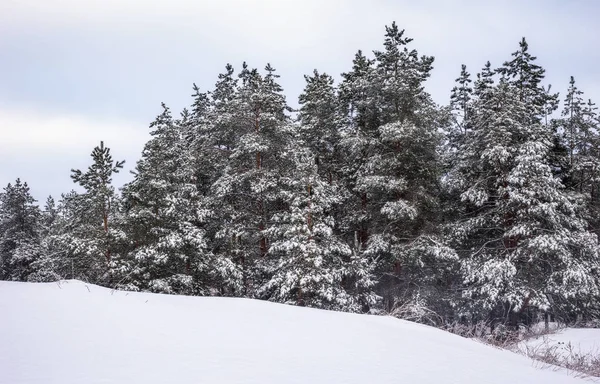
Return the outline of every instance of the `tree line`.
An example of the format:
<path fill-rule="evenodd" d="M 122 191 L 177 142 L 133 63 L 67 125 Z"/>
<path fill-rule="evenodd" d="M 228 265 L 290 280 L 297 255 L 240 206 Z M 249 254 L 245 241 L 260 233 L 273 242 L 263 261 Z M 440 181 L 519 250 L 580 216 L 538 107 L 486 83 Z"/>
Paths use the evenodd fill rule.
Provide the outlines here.
<path fill-rule="evenodd" d="M 331 75 L 317 71 L 307 76 L 297 111 L 288 106 L 275 69 L 268 64 L 262 72 L 244 63 L 238 72 L 228 64 L 212 89 L 204 91 L 194 84 L 191 106 L 175 117 L 166 105 L 150 126 L 150 136 L 136 165 L 132 180 L 117 192 L 111 178 L 124 167 L 103 143 L 92 150 L 90 168 L 70 172 L 81 192 L 64 193 L 57 203 L 51 196 L 42 209 L 36 204 L 26 183 L 18 180 L 0 192 L 0 279 L 42 282 L 71 278 L 120 289 L 177 294 L 246 297 L 319 308 L 355 312 L 390 313 L 400 317 L 441 325 L 451 322 L 519 325 L 549 314 L 566 322 L 599 316 L 600 149 L 599 118 L 595 105 L 585 98 L 572 77 L 563 98 L 544 83 L 544 73 L 524 38 L 510 58 L 496 69 L 488 61 L 475 77 L 463 65 L 447 106 L 436 105 L 424 86 L 433 69 L 434 57 L 419 54 L 409 37 L 395 23 L 387 27 L 382 48 L 367 56 L 360 50 L 338 84 Z"/>

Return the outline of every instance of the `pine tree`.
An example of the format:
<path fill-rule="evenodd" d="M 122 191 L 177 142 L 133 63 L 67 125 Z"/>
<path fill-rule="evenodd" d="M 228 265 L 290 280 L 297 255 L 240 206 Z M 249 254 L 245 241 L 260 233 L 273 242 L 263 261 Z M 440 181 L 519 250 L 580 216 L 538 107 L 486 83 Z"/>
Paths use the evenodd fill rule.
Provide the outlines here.
<path fill-rule="evenodd" d="M 315 160 L 320 174 L 332 183 L 339 166 L 340 158 L 339 148 L 340 134 L 339 103 L 333 78 L 329 75 L 315 70 L 312 76 L 305 76 L 306 86 L 299 98 L 300 107 L 298 116 L 299 130 L 308 147 L 316 155 Z"/>
<path fill-rule="evenodd" d="M 56 207 L 56 217 L 50 226 L 46 228 L 46 235 L 43 240 L 44 250 L 44 256 L 39 260 L 40 265 L 39 272 L 33 280 L 40 281 L 53 280 L 53 276 L 57 279 L 76 279 L 89 281 L 97 276 L 88 272 L 97 267 L 94 262 L 82 254 L 84 240 L 80 240 L 86 235 L 86 213 L 81 194 L 71 189 L 70 192 L 61 194 L 61 198 Z"/>
<path fill-rule="evenodd" d="M 454 129 L 450 132 L 448 137 L 451 142 L 451 146 L 454 147 L 463 139 L 469 129 L 469 123 L 471 103 L 473 91 L 471 84 L 472 81 L 464 63 L 461 67 L 461 72 L 459 77 L 455 80 L 456 86 L 451 90 L 450 104 L 453 114 L 454 119 L 453 124 Z"/>
<path fill-rule="evenodd" d="M 565 157 L 565 182 L 567 186 L 577 192 L 589 194 L 592 187 L 591 183 L 597 180 L 598 160 L 598 153 L 595 147 L 598 143 L 598 117 L 596 113 L 596 107 L 590 102 L 586 103 L 582 97 L 583 92 L 578 89 L 575 83 L 575 79 L 571 77 L 567 94 L 565 100 L 561 118 L 554 121 L 560 136 L 559 141 L 566 150 Z"/>
<path fill-rule="evenodd" d="M 264 262 L 267 255 L 270 242 L 266 231 L 270 224 L 271 215 L 285 208 L 285 202 L 281 201 L 278 194 L 281 176 L 289 166 L 282 155 L 291 137 L 292 132 L 289 118 L 286 113 L 289 109 L 277 80 L 278 76 L 270 65 L 266 65 L 264 77 L 255 69 L 249 69 L 245 63 L 239 75 L 240 84 L 236 85 L 233 97 L 224 101 L 214 100 L 221 103 L 215 109 L 223 109 L 227 112 L 224 119 L 217 121 L 227 136 L 225 148 L 227 156 L 221 175 L 213 184 L 212 209 L 219 214 L 215 219 L 222 225 L 215 237 L 220 241 L 219 253 L 235 260 L 242 270 L 244 295 L 252 296 L 265 279 Z"/>
<path fill-rule="evenodd" d="M 194 289 L 192 278 L 192 255 L 183 251 L 188 244 L 178 230 L 179 224 L 188 221 L 183 217 L 174 217 L 181 213 L 176 204 L 178 190 L 184 187 L 183 180 L 178 180 L 177 175 L 181 168 L 180 156 L 183 132 L 176 125 L 169 108 L 162 104 L 163 111 L 150 126 L 152 139 L 147 142 L 142 153 L 142 157 L 137 163 L 134 173 L 134 180 L 123 189 L 127 202 L 127 229 L 134 248 L 128 258 L 133 258 L 132 272 L 124 279 L 138 289 L 167 293 L 192 293 Z M 205 245 L 200 234 L 198 246 L 202 249 Z"/>
<path fill-rule="evenodd" d="M 504 63 L 502 67 L 497 69 L 498 73 L 517 90 L 519 100 L 527 106 L 529 115 L 536 116 L 540 121 L 544 119 L 556 109 L 557 105 L 558 94 L 549 94 L 550 87 L 546 88 L 541 84 L 545 76 L 545 69 L 534 62 L 538 59 L 529 53 L 529 48 L 525 38 L 522 38 L 517 51 L 512 54 L 513 59 Z"/>
<path fill-rule="evenodd" d="M 583 92 L 576 87 L 575 79 L 571 77 L 568 90 L 564 102 L 564 106 L 561 117 L 552 121 L 552 125 L 555 130 L 555 139 L 554 156 L 558 175 L 574 197 L 582 199 L 585 203 L 586 211 L 586 218 L 590 229 L 598 235 L 600 231 L 600 222 L 597 218 L 600 213 L 600 152 L 599 148 L 600 142 L 600 121 L 596 107 L 591 100 L 585 101 L 583 97 Z"/>
<path fill-rule="evenodd" d="M 218 185 L 217 180 L 222 176 L 232 150 L 235 146 L 237 121 L 236 112 L 238 100 L 236 98 L 237 80 L 233 78 L 234 68 L 228 64 L 225 73 L 219 75 L 219 79 L 212 93 L 201 93 L 196 86 L 190 124 L 194 132 L 193 138 L 187 151 L 187 161 L 195 171 L 196 189 L 200 197 L 198 201 L 199 209 L 204 217 L 202 224 L 205 238 L 211 249 L 212 257 L 210 268 L 212 294 L 227 295 L 238 295 L 243 291 L 242 272 L 239 264 L 235 261 L 236 255 L 228 252 L 228 247 L 231 243 L 222 237 L 223 224 L 222 219 L 228 215 L 220 210 L 225 206 L 220 197 L 215 196 L 214 187 Z"/>
<path fill-rule="evenodd" d="M 38 282 L 51 282 L 60 280 L 67 277 L 68 254 L 66 249 L 62 248 L 57 240 L 60 217 L 59 207 L 57 207 L 55 201 L 52 196 L 49 196 L 41 213 L 41 221 L 40 234 L 41 240 L 39 257 L 32 263 L 33 272 L 27 277 L 27 281 Z"/>
<path fill-rule="evenodd" d="M 32 265 L 40 256 L 41 228 L 41 213 L 35 199 L 31 196 L 29 186 L 18 178 L 14 184 L 9 183 L 0 194 L 0 279 L 7 280 L 26 281 L 29 275 L 34 272 Z"/>
<path fill-rule="evenodd" d="M 462 191 L 461 198 L 464 204 L 464 218 L 456 223 L 452 235 L 457 241 L 463 259 L 465 294 L 469 299 L 469 309 L 474 315 L 517 324 L 519 314 L 529 307 L 548 310 L 552 302 L 563 298 L 572 299 L 596 296 L 598 288 L 593 277 L 597 262 L 595 236 L 586 231 L 585 224 L 579 216 L 579 207 L 565 192 L 561 182 L 553 177 L 548 158 L 551 145 L 551 132 L 543 126 L 539 117 L 522 96 L 522 88 L 516 83 L 510 83 L 503 79 L 498 86 L 490 89 L 484 98 L 480 98 L 474 105 L 473 133 L 461 149 L 470 160 L 460 164 L 452 182 L 453 186 Z"/>
<path fill-rule="evenodd" d="M 461 192 L 468 187 L 463 176 L 455 173 L 468 170 L 473 159 L 473 153 L 469 152 L 473 149 L 467 144 L 472 142 L 472 130 L 477 113 L 475 109 L 476 105 L 483 105 L 490 97 L 494 88 L 494 77 L 495 71 L 491 69 L 491 64 L 488 60 L 478 75 L 472 89 L 469 86 L 469 75 L 466 71 L 466 67 L 462 68 L 460 77 L 455 80 L 457 84 L 451 92 L 450 106 L 453 111 L 455 120 L 454 124 L 450 124 L 445 134 L 445 147 L 443 152 L 445 161 L 445 174 L 442 178 L 444 196 L 447 209 L 444 213 L 446 221 L 456 220 L 460 207 L 455 204 Z"/>
<path fill-rule="evenodd" d="M 424 90 L 424 81 L 429 77 L 433 61 L 432 57 L 418 55 L 418 51 L 408 49 L 411 40 L 393 23 L 386 31 L 383 51 L 376 51 L 374 63 L 357 56 L 354 71 L 344 76 L 344 81 L 340 87 L 342 100 L 349 100 L 348 126 L 343 132 L 343 145 L 350 158 L 343 168 L 349 188 L 355 193 L 351 211 L 346 220 L 348 227 L 355 231 L 359 250 L 364 255 L 378 262 L 378 292 L 383 296 L 386 309 L 391 310 L 397 305 L 414 297 L 419 289 L 416 282 L 428 273 L 428 269 L 439 262 L 446 263 L 455 256 L 435 239 L 433 225 L 437 203 L 436 192 L 441 169 L 438 150 L 442 140 L 437 131 L 444 124 L 445 114 L 438 109 Z M 428 285 L 422 292 L 425 296 L 434 297 Z"/>
<path fill-rule="evenodd" d="M 379 124 L 377 102 L 372 84 L 375 75 L 374 60 L 369 59 L 359 50 L 354 57 L 352 71 L 342 74 L 343 80 L 339 87 L 340 113 L 343 125 L 340 131 L 340 149 L 345 155 L 340 163 L 339 171 L 348 190 L 353 192 L 354 196 L 345 202 L 346 212 L 340 219 L 340 224 L 346 234 L 346 241 L 351 242 L 357 238 L 357 246 L 363 249 L 368 239 L 369 218 L 366 195 L 355 190 L 359 168 L 366 162 L 369 156 L 368 146 L 371 133 Z"/>
<path fill-rule="evenodd" d="M 386 32 L 384 42 L 384 51 L 374 51 L 376 62 L 376 74 L 375 83 L 377 97 L 379 101 L 378 105 L 381 111 L 380 123 L 384 124 L 393 120 L 402 120 L 411 116 L 420 108 L 422 103 L 427 102 L 427 95 L 424 91 L 424 82 L 429 78 L 434 58 L 430 56 L 420 56 L 415 49 L 409 50 L 408 46 L 414 39 L 404 37 L 404 30 L 400 30 L 394 21 L 390 27 L 386 26 Z"/>
<path fill-rule="evenodd" d="M 373 97 L 373 90 L 371 86 L 372 78 L 374 75 L 374 60 L 368 59 L 360 49 L 356 54 L 353 63 L 352 71 L 342 74 L 343 81 L 340 85 L 339 94 L 343 118 L 345 121 L 345 125 L 352 129 L 353 133 L 364 132 L 372 129 L 378 125 L 378 114 L 376 101 Z"/>
<path fill-rule="evenodd" d="M 546 122 L 548 114 L 555 108 L 557 95 L 549 93 L 550 87 L 543 87 L 544 69 L 535 63 L 536 58 L 529 53 L 527 42 L 523 39 L 517 52 L 513 53 L 513 58 L 496 71 L 501 77 L 499 85 L 493 86 L 493 73 L 488 62 L 475 84 L 471 133 L 459 150 L 459 159 L 448 176 L 449 185 L 461 194 L 462 218 L 458 219 L 452 233 L 463 260 L 466 288 L 465 293 L 469 300 L 471 313 L 492 319 L 517 323 L 520 313 L 530 307 L 547 310 L 552 302 L 579 295 L 572 288 L 577 284 L 583 284 L 582 295 L 588 297 L 594 294 L 594 282 L 580 272 L 593 273 L 595 249 L 591 246 L 593 237 L 582 224 L 580 205 L 566 193 L 562 184 L 553 177 L 553 166 L 556 151 L 552 139 L 553 132 Z M 552 244 L 562 244 L 559 250 Z M 558 289 L 563 283 L 565 290 Z"/>
<path fill-rule="evenodd" d="M 120 226 L 114 225 L 119 216 L 117 196 L 112 183 L 112 176 L 121 170 L 125 161 L 114 161 L 109 149 L 102 141 L 91 153 L 93 163 L 85 172 L 73 169 L 71 177 L 75 183 L 84 189 L 84 193 L 72 193 L 65 196 L 64 200 L 69 216 L 67 220 L 69 228 L 61 237 L 62 246 L 69 249 L 77 274 L 72 277 L 95 283 L 107 284 L 111 281 L 113 269 L 113 248 L 124 235 Z"/>
<path fill-rule="evenodd" d="M 491 69 L 491 64 L 488 60 L 480 72 L 477 75 L 477 79 L 474 83 L 473 94 L 479 98 L 485 98 L 485 94 L 493 87 L 494 83 L 494 79 L 495 71 Z"/>
<path fill-rule="evenodd" d="M 298 143 L 294 147 L 285 152 L 293 157 L 294 172 L 284 179 L 284 188 L 281 192 L 283 198 L 289 202 L 289 208 L 274 215 L 272 226 L 266 231 L 272 242 L 268 253 L 276 260 L 270 273 L 271 277 L 259 291 L 260 296 L 279 302 L 304 306 L 354 312 L 366 311 L 377 299 L 372 290 L 374 283 L 371 267 L 365 259 L 353 251 L 334 231 L 335 221 L 332 215 L 334 206 L 341 203 L 343 196 L 338 190 L 338 185 L 329 183 L 328 179 L 320 177 L 314 154 L 307 148 Z"/>
<path fill-rule="evenodd" d="M 122 281 L 130 288 L 168 293 L 205 294 L 218 283 L 223 283 L 215 272 L 220 272 L 220 265 L 209 250 L 204 228 L 208 213 L 202 207 L 202 196 L 198 190 L 196 162 L 193 149 L 195 134 L 190 130 L 194 123 L 198 125 L 201 111 L 195 109 L 191 116 L 184 110 L 181 120 L 174 120 L 168 107 L 163 104 L 163 111 L 150 126 L 152 139 L 146 143 L 142 155 L 136 167 L 134 180 L 123 189 L 127 200 L 127 227 L 134 247 L 129 256 L 130 260 L 129 273 Z M 195 123 L 189 122 L 192 118 L 196 119 Z"/>

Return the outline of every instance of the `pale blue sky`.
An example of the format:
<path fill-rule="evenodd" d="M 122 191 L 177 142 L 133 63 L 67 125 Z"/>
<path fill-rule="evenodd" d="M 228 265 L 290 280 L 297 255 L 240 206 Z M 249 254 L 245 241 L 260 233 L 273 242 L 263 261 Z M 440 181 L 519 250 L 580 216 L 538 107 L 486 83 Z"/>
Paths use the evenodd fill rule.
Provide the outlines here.
<path fill-rule="evenodd" d="M 160 111 L 160 102 L 166 102 L 176 112 L 189 104 L 192 83 L 209 90 L 228 61 L 238 68 L 243 60 L 262 69 L 268 61 L 278 70 L 290 104 L 295 105 L 303 85 L 303 76 L 316 68 L 336 76 L 350 68 L 353 56 L 358 48 L 368 52 L 381 47 L 385 25 L 395 20 L 415 40 L 413 45 L 420 53 L 436 56 L 435 68 L 427 87 L 438 103 L 447 103 L 449 92 L 463 62 L 474 75 L 488 59 L 496 67 L 511 56 L 522 36 L 527 37 L 532 52 L 547 70 L 547 78 L 555 90 L 564 92 L 570 76 L 574 75 L 586 96 L 600 101 L 600 25 L 597 21 L 600 3 L 594 0 L 536 1 L 428 0 L 424 1 L 292 0 L 222 0 L 216 1 L 164 0 L 0 0 L 0 187 L 20 176 L 29 183 L 36 198 L 43 200 L 50 193 L 56 196 L 71 189 L 70 168 L 87 168 L 91 148 L 104 139 L 116 158 L 127 160 L 126 172 L 116 179 L 118 185 L 126 181 L 148 135 L 148 125 Z"/>

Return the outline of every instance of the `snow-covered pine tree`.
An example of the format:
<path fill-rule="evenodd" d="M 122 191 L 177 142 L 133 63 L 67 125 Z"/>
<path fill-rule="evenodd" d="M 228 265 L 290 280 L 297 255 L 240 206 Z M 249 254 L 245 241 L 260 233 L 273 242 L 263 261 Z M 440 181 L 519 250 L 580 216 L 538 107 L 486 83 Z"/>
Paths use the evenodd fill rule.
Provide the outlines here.
<path fill-rule="evenodd" d="M 359 214 L 349 215 L 347 220 L 356 232 L 361 251 L 378 263 L 378 292 L 383 296 L 386 309 L 409 302 L 421 292 L 422 296 L 436 300 L 434 277 L 445 272 L 444 265 L 452 263 L 455 254 L 433 237 L 436 207 L 439 175 L 441 171 L 439 155 L 441 140 L 438 130 L 445 124 L 446 116 L 432 101 L 422 87 L 432 68 L 433 57 L 419 56 L 417 51 L 408 49 L 411 40 L 394 23 L 386 29 L 384 51 L 376 51 L 374 63 L 357 56 L 353 72 L 346 74 L 340 87 L 349 123 L 344 131 L 343 144 L 350 158 L 344 169 L 350 189 L 354 192 L 354 204 Z M 421 285 L 424 280 L 429 277 L 433 278 Z"/>
<path fill-rule="evenodd" d="M 487 61 L 481 71 L 477 75 L 477 80 L 474 82 L 473 93 L 476 96 L 480 99 L 485 98 L 485 94 L 493 87 L 494 83 L 494 79 L 495 71 L 492 69 L 490 61 Z"/>
<path fill-rule="evenodd" d="M 76 247 L 83 242 L 79 239 L 86 235 L 86 213 L 81 194 L 72 189 L 70 192 L 61 194 L 61 198 L 56 207 L 56 215 L 51 225 L 45 229 L 46 234 L 42 242 L 44 249 L 44 253 L 39 262 L 40 264 L 39 272 L 33 280 L 40 281 L 46 281 L 45 275 L 51 281 L 53 275 L 61 279 L 77 279 L 91 282 L 92 277 L 89 271 L 91 265 L 89 257 L 82 256 L 83 247 Z M 44 212 L 44 216 L 49 216 Z"/>
<path fill-rule="evenodd" d="M 585 218 L 588 225 L 588 229 L 598 236 L 600 232 L 600 119 L 597 113 L 597 108 L 591 100 L 584 101 L 583 94 L 576 85 L 575 79 L 571 77 L 568 90 L 564 102 L 564 106 L 561 117 L 552 121 L 552 125 L 555 130 L 554 160 L 558 167 L 560 177 L 573 198 L 582 201 L 585 207 Z M 600 312 L 600 296 L 590 305 L 590 301 L 584 301 L 563 300 L 561 304 L 573 313 L 580 314 L 589 317 Z"/>
<path fill-rule="evenodd" d="M 478 74 L 478 79 L 472 88 L 470 74 L 467 70 L 466 65 L 462 64 L 460 75 L 455 81 L 455 85 L 451 91 L 449 111 L 452 117 L 444 133 L 442 156 L 442 161 L 444 165 L 444 174 L 451 173 L 464 154 L 460 149 L 463 145 L 469 134 L 472 116 L 472 107 L 474 94 L 482 94 L 488 85 L 493 84 L 491 69 L 491 65 L 488 61 L 484 70 L 489 72 L 482 74 Z M 442 193 L 443 206 L 445 210 L 443 213 L 444 221 L 453 220 L 458 208 L 454 203 L 457 197 L 456 190 L 452 191 L 445 189 Z M 446 175 L 442 175 L 442 180 L 446 180 Z"/>
<path fill-rule="evenodd" d="M 52 196 L 48 196 L 45 203 L 44 207 L 42 211 L 42 229 L 44 234 L 48 233 L 50 228 L 56 220 L 58 216 L 58 211 L 55 200 Z"/>
<path fill-rule="evenodd" d="M 415 49 L 409 50 L 408 45 L 414 40 L 404 36 L 404 30 L 400 30 L 394 21 L 390 27 L 386 26 L 386 31 L 383 51 L 374 51 L 376 62 L 376 75 L 375 79 L 376 87 L 375 91 L 379 100 L 380 115 L 380 123 L 409 117 L 425 103 L 430 101 L 426 99 L 428 95 L 424 90 L 424 81 L 429 78 L 434 60 L 433 56 L 420 56 Z"/>
<path fill-rule="evenodd" d="M 541 84 L 545 76 L 545 69 L 536 63 L 537 57 L 533 56 L 529 53 L 529 48 L 525 38 L 522 38 L 519 44 L 519 49 L 512 54 L 513 59 L 504 63 L 502 67 L 499 68 L 495 71 L 503 76 L 517 91 L 519 100 L 523 102 L 528 109 L 529 115 L 536 116 L 536 119 L 543 120 L 558 107 L 558 94 L 553 94 L 549 93 L 550 85 L 547 89 Z"/>
<path fill-rule="evenodd" d="M 235 253 L 227 252 L 230 242 L 219 235 L 223 225 L 222 218 L 228 216 L 221 211 L 224 205 L 222 199 L 213 195 L 213 187 L 218 179 L 222 176 L 232 149 L 236 141 L 235 120 L 237 103 L 235 99 L 237 80 L 233 78 L 234 70 L 228 63 L 225 73 L 221 74 L 213 92 L 209 93 L 200 92 L 199 88 L 194 84 L 194 100 L 188 125 L 191 133 L 186 159 L 194 171 L 197 192 L 200 196 L 199 203 L 199 208 L 204 217 L 202 224 L 205 238 L 210 247 L 212 258 L 210 272 L 212 294 L 225 295 L 240 295 L 243 290 L 242 273 L 240 266 L 235 260 Z"/>
<path fill-rule="evenodd" d="M 445 192 L 449 193 L 449 197 L 452 210 L 460 209 L 462 208 L 453 202 L 461 192 L 470 187 L 464 183 L 469 178 L 465 178 L 462 172 L 468 172 L 471 168 L 471 163 L 474 158 L 472 137 L 473 133 L 469 130 L 464 131 L 460 140 L 455 140 L 456 136 L 451 129 L 446 132 L 446 139 L 447 145 L 445 153 L 447 161 L 448 168 L 443 178 Z M 474 124 L 476 103 L 478 107 L 486 103 L 493 93 L 495 81 L 494 80 L 495 71 L 492 70 L 491 63 L 488 61 L 477 75 L 477 79 L 474 83 L 472 96 L 467 105 L 470 111 L 467 116 L 466 124 L 470 127 Z M 456 80 L 460 84 L 462 81 L 463 75 Z"/>
<path fill-rule="evenodd" d="M 212 208 L 219 214 L 216 218 L 221 226 L 216 236 L 220 241 L 219 252 L 234 259 L 242 269 L 243 277 L 243 295 L 252 296 L 268 276 L 266 259 L 270 243 L 267 232 L 273 214 L 286 208 L 287 203 L 280 199 L 281 178 L 290 167 L 283 153 L 292 135 L 290 120 L 286 112 L 289 108 L 286 103 L 282 88 L 277 82 L 278 76 L 270 65 L 266 66 L 264 76 L 255 69 L 249 69 L 245 63 L 231 98 L 227 98 L 219 108 L 225 109 L 225 115 L 216 121 L 226 136 L 224 142 L 224 147 L 226 156 L 225 165 L 219 178 L 214 182 L 212 190 Z"/>
<path fill-rule="evenodd" d="M 40 255 L 32 264 L 33 272 L 27 277 L 28 281 L 37 282 L 50 282 L 57 281 L 63 278 L 67 278 L 67 266 L 70 262 L 67 250 L 61 247 L 60 241 L 57 241 L 58 230 L 60 227 L 60 212 L 53 197 L 49 196 L 41 213 L 40 230 L 41 241 L 40 248 Z"/>
<path fill-rule="evenodd" d="M 543 70 L 536 66 L 525 66 L 534 69 L 534 74 L 506 70 L 498 86 L 487 85 L 484 92 L 479 91 L 473 106 L 472 132 L 460 149 L 463 161 L 457 164 L 449 179 L 450 185 L 462 191 L 463 217 L 456 222 L 452 233 L 463 261 L 465 289 L 469 309 L 476 318 L 496 321 L 517 323 L 520 314 L 529 307 L 547 310 L 559 299 L 589 298 L 598 294 L 597 280 L 594 276 L 598 267 L 596 237 L 587 231 L 578 206 L 568 195 L 560 181 L 553 176 L 549 161 L 553 133 L 542 122 L 544 107 L 541 82 Z M 536 80 L 521 81 L 522 77 Z"/>
<path fill-rule="evenodd" d="M 350 127 L 357 132 L 364 131 L 368 131 L 378 124 L 376 99 L 373 98 L 373 90 L 371 86 L 372 78 L 374 74 L 374 60 L 367 58 L 360 49 L 354 56 L 352 70 L 346 73 L 342 73 L 342 82 L 339 87 L 339 94 L 341 113 L 346 126 Z"/>
<path fill-rule="evenodd" d="M 219 161 L 216 167 L 222 167 L 226 164 L 223 162 L 227 159 L 237 140 L 239 140 L 237 127 L 240 123 L 239 118 L 239 112 L 242 107 L 240 104 L 242 102 L 239 97 L 239 78 L 235 78 L 235 70 L 231 64 L 226 64 L 225 72 L 218 75 L 218 80 L 213 91 L 210 93 L 210 100 L 211 112 L 208 116 L 209 124 L 204 128 L 209 138 L 210 146 L 206 149 L 216 153 L 215 149 L 220 151 L 221 156 L 215 158 Z M 247 64 L 243 63 L 243 73 L 248 73 Z"/>
<path fill-rule="evenodd" d="M 561 146 L 565 149 L 563 163 L 565 168 L 562 175 L 564 183 L 569 189 L 582 194 L 591 200 L 598 199 L 597 190 L 600 173 L 600 155 L 598 147 L 600 140 L 598 129 L 600 125 L 596 106 L 590 101 L 584 101 L 582 92 L 576 86 L 575 79 L 571 77 L 568 90 L 564 102 L 564 108 L 560 118 L 554 120 L 554 122 Z"/>
<path fill-rule="evenodd" d="M 196 100 L 198 104 L 191 116 L 185 109 L 180 120 L 174 120 L 169 109 L 163 104 L 163 111 L 150 126 L 152 138 L 147 142 L 134 172 L 134 180 L 125 186 L 124 193 L 127 203 L 127 230 L 133 247 L 128 256 L 129 262 L 122 284 L 131 288 L 166 293 L 207 294 L 214 285 L 221 285 L 221 280 L 214 284 L 214 271 L 218 266 L 209 250 L 203 226 L 207 219 L 207 212 L 201 208 L 202 197 L 198 190 L 196 160 L 192 145 L 196 139 L 195 125 L 200 117 L 201 100 Z"/>
<path fill-rule="evenodd" d="M 446 179 L 446 174 L 451 172 L 461 160 L 464 154 L 460 149 L 469 135 L 472 116 L 473 100 L 474 96 L 484 93 L 486 88 L 493 83 L 491 68 L 491 64 L 488 62 L 482 73 L 477 75 L 478 79 L 472 88 L 471 74 L 467 71 L 466 65 L 462 64 L 460 75 L 455 81 L 455 85 L 451 91 L 449 109 L 451 116 L 451 120 L 447 126 L 444 135 L 442 156 L 444 167 L 444 174 L 442 180 Z M 457 207 L 454 202 L 457 197 L 456 190 L 450 191 L 446 189 L 443 193 L 442 197 L 446 211 L 443 213 L 445 221 L 454 219 Z"/>
<path fill-rule="evenodd" d="M 280 192 L 281 196 L 290 206 L 286 209 L 273 215 L 272 225 L 265 231 L 271 240 L 268 257 L 275 257 L 276 262 L 271 272 L 272 276 L 258 292 L 259 296 L 280 302 L 311 307 L 353 312 L 367 311 L 377 298 L 372 289 L 375 283 L 370 263 L 341 239 L 334 231 L 335 223 L 332 213 L 334 206 L 341 204 L 344 196 L 337 189 L 342 186 L 337 183 L 330 183 L 328 177 L 320 175 L 315 154 L 299 141 L 284 153 L 291 157 L 294 164 L 294 170 L 282 179 L 283 188 Z"/>
<path fill-rule="evenodd" d="M 331 183 L 337 176 L 340 160 L 339 146 L 340 136 L 339 100 L 337 96 L 333 78 L 327 74 L 314 70 L 312 77 L 305 75 L 306 86 L 299 98 L 300 107 L 298 117 L 299 131 L 308 148 L 315 154 L 315 161 L 321 175 Z"/>
<path fill-rule="evenodd" d="M 473 89 L 471 85 L 472 81 L 466 65 L 462 64 L 460 75 L 455 81 L 456 85 L 452 88 L 450 99 L 450 105 L 452 112 L 453 121 L 450 125 L 450 130 L 447 134 L 448 143 L 447 144 L 450 150 L 455 151 L 468 132 L 469 128 L 469 123 L 471 104 Z"/>
<path fill-rule="evenodd" d="M 189 164 L 193 169 L 197 191 L 204 196 L 208 194 L 211 186 L 221 169 L 223 164 L 223 156 L 219 148 L 219 144 L 215 143 L 215 135 L 212 129 L 215 126 L 212 120 L 218 118 L 214 111 L 214 107 L 211 103 L 211 99 L 208 93 L 202 92 L 196 84 L 193 84 L 194 93 L 192 107 L 188 117 L 182 116 L 181 123 L 182 134 L 186 146 L 187 154 L 186 160 L 192 164 Z"/>
<path fill-rule="evenodd" d="M 61 245 L 69 250 L 72 259 L 73 269 L 77 273 L 72 277 L 99 284 L 109 284 L 112 279 L 113 256 L 117 253 L 114 246 L 125 236 L 119 225 L 115 225 L 119 217 L 118 213 L 118 197 L 112 184 L 113 174 L 118 173 L 123 166 L 124 161 L 114 161 L 109 149 L 102 141 L 91 153 L 92 163 L 85 172 L 73 169 L 71 177 L 76 184 L 83 188 L 83 193 L 71 193 L 64 196 L 63 203 L 67 208 L 66 227 L 60 236 Z"/>
<path fill-rule="evenodd" d="M 353 196 L 345 202 L 345 210 L 340 217 L 339 224 L 346 235 L 346 241 L 351 243 L 355 242 L 357 247 L 364 251 L 369 233 L 369 215 L 366 194 L 355 190 L 358 170 L 367 160 L 369 156 L 368 149 L 369 139 L 372 132 L 378 126 L 378 108 L 372 85 L 375 71 L 374 66 L 374 60 L 369 59 L 359 50 L 354 57 L 352 71 L 342 74 L 343 80 L 339 86 L 340 111 L 342 126 L 340 132 L 340 149 L 345 155 L 340 160 L 339 172 L 347 189 L 353 192 Z"/>
<path fill-rule="evenodd" d="M 41 248 L 41 213 L 35 199 L 31 196 L 29 186 L 18 178 L 14 184 L 9 183 L 0 194 L 0 280 L 26 281 L 29 275 L 34 272 L 32 265 L 40 256 Z"/>
<path fill-rule="evenodd" d="M 192 273 L 192 256 L 182 251 L 187 245 L 178 229 L 179 223 L 187 220 L 175 216 L 181 213 L 174 207 L 177 189 L 184 187 L 177 178 L 177 172 L 181 169 L 180 159 L 182 132 L 176 124 L 168 107 L 162 103 L 162 112 L 150 125 L 150 134 L 152 138 L 145 144 L 141 158 L 137 163 L 134 172 L 134 180 L 123 187 L 123 194 L 126 201 L 126 229 L 133 248 L 127 256 L 131 264 L 122 280 L 131 289 L 147 290 L 164 293 L 181 293 L 190 294 L 194 292 Z M 200 235 L 200 249 L 205 246 Z"/>

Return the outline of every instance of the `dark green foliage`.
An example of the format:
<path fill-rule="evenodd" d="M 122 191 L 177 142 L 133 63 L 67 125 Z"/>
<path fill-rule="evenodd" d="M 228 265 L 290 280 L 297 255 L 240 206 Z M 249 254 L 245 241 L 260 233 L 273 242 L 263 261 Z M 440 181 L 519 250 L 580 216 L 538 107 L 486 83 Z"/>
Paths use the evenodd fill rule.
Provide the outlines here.
<path fill-rule="evenodd" d="M 32 196 L 27 184 L 18 179 L 12 184 L 8 184 L 0 194 L 0 278 L 6 280 L 26 280 L 29 274 L 33 273 L 32 264 L 39 256 L 41 237 L 41 213 Z"/>
<path fill-rule="evenodd" d="M 114 161 L 109 149 L 102 141 L 91 153 L 92 163 L 85 172 L 73 169 L 71 179 L 84 189 L 84 193 L 74 193 L 64 196 L 63 201 L 65 212 L 68 218 L 65 230 L 60 236 L 61 245 L 67 249 L 72 262 L 77 273 L 74 277 L 85 281 L 104 282 L 108 283 L 112 281 L 113 257 L 117 252 L 116 245 L 124 235 L 118 225 L 118 198 L 112 184 L 112 176 L 121 170 L 125 161 Z"/>
<path fill-rule="evenodd" d="M 600 309 L 600 264 L 597 235 L 600 231 L 600 123 L 596 106 L 584 97 L 572 77 L 558 117 L 559 98 L 544 82 L 545 72 L 523 38 L 510 60 L 495 70 L 488 61 L 474 79 L 463 64 L 446 106 L 435 105 L 425 86 L 433 70 L 434 57 L 420 55 L 405 32 L 394 23 L 386 27 L 382 48 L 371 55 L 358 51 L 338 85 L 329 74 L 316 70 L 306 77 L 297 112 L 289 108 L 277 73 L 269 63 L 262 72 L 243 63 L 238 73 L 229 63 L 210 91 L 194 84 L 191 105 L 176 118 L 165 105 L 153 123 L 132 181 L 117 194 L 111 180 L 124 164 L 114 160 L 103 142 L 92 151 L 92 165 L 85 171 L 73 170 L 71 177 L 84 191 L 64 194 L 57 205 L 51 197 L 42 211 L 36 206 L 27 186 L 19 180 L 0 193 L 0 279 L 42 281 L 73 278 L 119 288 L 177 294 L 239 296 L 351 312 L 380 312 L 435 325 L 453 322 L 519 323 L 548 312 L 564 320 L 597 316 Z"/>

